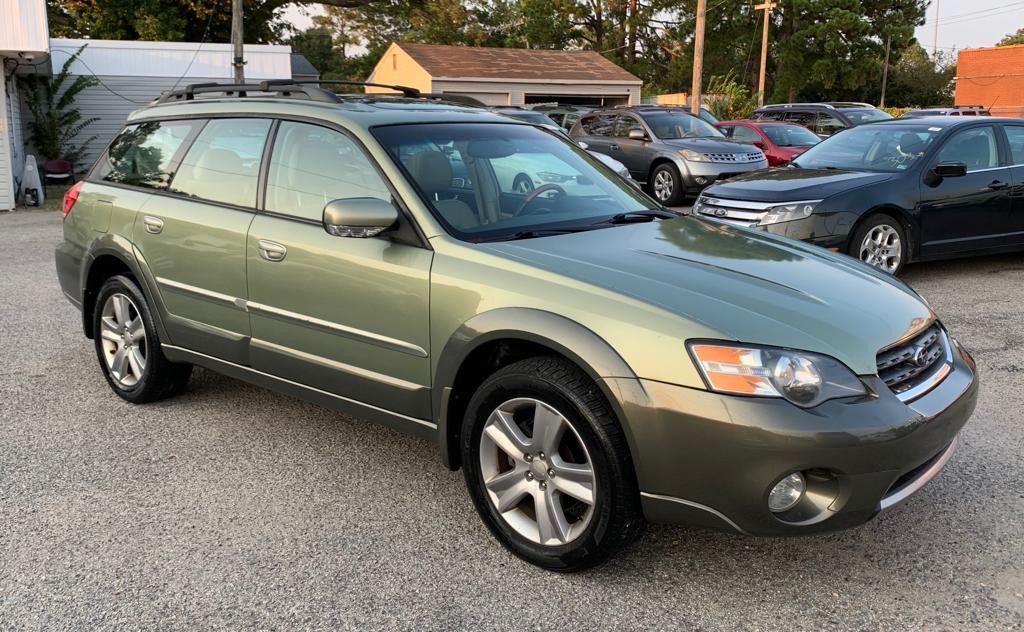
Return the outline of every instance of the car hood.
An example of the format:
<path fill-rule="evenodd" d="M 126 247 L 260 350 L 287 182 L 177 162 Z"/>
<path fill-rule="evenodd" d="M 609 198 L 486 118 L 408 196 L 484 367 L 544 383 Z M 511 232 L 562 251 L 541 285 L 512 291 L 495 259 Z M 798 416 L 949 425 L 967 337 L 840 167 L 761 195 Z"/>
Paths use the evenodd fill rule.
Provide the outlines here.
<path fill-rule="evenodd" d="M 893 178 L 895 174 L 827 169 L 775 168 L 738 175 L 725 182 L 713 185 L 704 191 L 705 197 L 718 197 L 730 199 L 770 202 L 822 199 L 860 187 L 879 184 Z"/>
<path fill-rule="evenodd" d="M 683 139 L 662 139 L 663 143 L 682 149 L 689 149 L 700 152 L 709 153 L 731 153 L 744 152 L 751 153 L 760 151 L 758 148 L 752 145 L 723 138 L 687 138 Z"/>
<path fill-rule="evenodd" d="M 689 217 L 613 227 L 579 233 L 481 245 L 494 253 L 623 295 L 680 316 L 723 339 L 806 350 L 833 356 L 861 375 L 875 374 L 876 353 L 935 317 L 929 307 L 902 282 L 847 257 L 778 236 Z"/>

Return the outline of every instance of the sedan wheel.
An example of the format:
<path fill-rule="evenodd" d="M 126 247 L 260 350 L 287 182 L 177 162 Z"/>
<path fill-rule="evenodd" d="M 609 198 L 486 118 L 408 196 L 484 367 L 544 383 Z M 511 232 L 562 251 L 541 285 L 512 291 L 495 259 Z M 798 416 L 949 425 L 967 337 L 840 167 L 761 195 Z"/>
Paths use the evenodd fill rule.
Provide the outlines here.
<path fill-rule="evenodd" d="M 596 482 L 590 457 L 578 433 L 566 417 L 549 405 L 533 398 L 517 398 L 505 402 L 492 412 L 485 424 L 479 450 L 480 468 L 490 502 L 509 526 L 527 540 L 542 545 L 562 545 L 577 539 L 591 522 L 594 507 Z M 533 428 L 529 437 L 523 432 L 523 426 Z"/>
<path fill-rule="evenodd" d="M 110 295 L 103 305 L 101 315 L 101 343 L 103 351 L 103 357 L 112 378 L 125 387 L 135 386 L 143 378 L 147 362 L 146 336 L 142 316 L 134 302 L 126 294 L 116 293 Z"/>
<path fill-rule="evenodd" d="M 894 275 L 899 270 L 903 259 L 903 243 L 898 230 L 889 224 L 880 223 L 868 230 L 862 240 L 858 254 L 860 259 L 866 263 Z"/>

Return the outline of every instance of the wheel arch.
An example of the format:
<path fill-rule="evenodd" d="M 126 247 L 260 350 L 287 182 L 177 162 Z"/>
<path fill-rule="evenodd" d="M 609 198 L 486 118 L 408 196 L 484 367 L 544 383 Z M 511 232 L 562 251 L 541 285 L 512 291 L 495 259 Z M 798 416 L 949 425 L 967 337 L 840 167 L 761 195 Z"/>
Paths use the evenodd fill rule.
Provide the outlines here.
<path fill-rule="evenodd" d="M 906 211 L 896 205 L 887 203 L 877 205 L 862 213 L 854 222 L 849 231 L 844 251 L 849 252 L 856 234 L 865 223 L 871 219 L 880 215 L 888 216 L 898 222 L 903 230 L 908 242 L 907 255 L 907 263 L 915 261 L 917 242 L 914 225 L 911 221 Z"/>
<path fill-rule="evenodd" d="M 162 319 L 163 305 L 151 290 L 150 283 L 136 254 L 136 250 L 132 244 L 123 238 L 110 238 L 92 248 L 84 259 L 81 281 L 82 293 L 82 326 L 86 336 L 92 339 L 92 319 L 97 293 L 105 280 L 117 274 L 125 274 L 133 279 L 149 302 L 158 331 L 162 340 L 168 340 Z"/>
<path fill-rule="evenodd" d="M 442 461 L 449 469 L 455 470 L 461 467 L 458 445 L 460 428 L 468 400 L 479 385 L 494 371 L 515 361 L 539 355 L 558 355 L 573 363 L 591 378 L 601 391 L 615 414 L 632 449 L 633 442 L 617 395 L 603 378 L 636 379 L 636 375 L 621 356 L 603 339 L 585 326 L 555 313 L 527 308 L 499 308 L 476 316 L 467 321 L 451 336 L 440 355 L 434 381 L 434 415 L 438 428 L 438 439 Z"/>

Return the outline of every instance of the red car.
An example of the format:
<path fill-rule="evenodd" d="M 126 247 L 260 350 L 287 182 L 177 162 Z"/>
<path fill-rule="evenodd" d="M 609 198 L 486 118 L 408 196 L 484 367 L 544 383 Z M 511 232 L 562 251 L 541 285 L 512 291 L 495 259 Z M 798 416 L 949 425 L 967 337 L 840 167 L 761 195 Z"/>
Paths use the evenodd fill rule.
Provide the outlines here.
<path fill-rule="evenodd" d="M 822 140 L 807 128 L 794 123 L 770 121 L 721 121 L 714 124 L 726 137 L 754 145 L 764 150 L 769 166 L 776 166 L 791 160 Z"/>

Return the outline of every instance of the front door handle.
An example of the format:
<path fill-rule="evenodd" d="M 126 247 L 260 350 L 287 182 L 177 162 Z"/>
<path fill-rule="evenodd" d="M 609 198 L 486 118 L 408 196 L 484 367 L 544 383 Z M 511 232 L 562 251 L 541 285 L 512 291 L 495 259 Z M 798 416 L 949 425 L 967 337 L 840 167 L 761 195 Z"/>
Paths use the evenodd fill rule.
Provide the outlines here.
<path fill-rule="evenodd" d="M 164 225 L 163 219 L 151 216 L 144 216 L 143 221 L 145 229 L 149 233 L 154 234 L 158 234 L 162 232 Z"/>
<path fill-rule="evenodd" d="M 615 144 L 611 144 L 610 147 L 611 150 L 620 150 L 620 149 L 619 145 Z"/>
<path fill-rule="evenodd" d="M 995 191 L 1005 189 L 1010 186 L 1008 183 L 1000 181 L 994 181 L 989 184 L 987 188 Z"/>
<path fill-rule="evenodd" d="M 257 244 L 260 256 L 264 259 L 271 262 L 279 262 L 283 260 L 287 253 L 287 249 L 284 245 L 268 240 L 258 240 Z"/>

